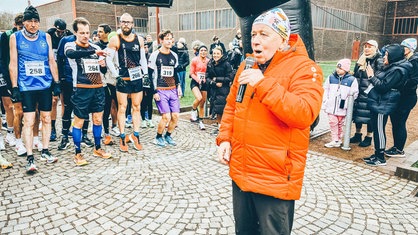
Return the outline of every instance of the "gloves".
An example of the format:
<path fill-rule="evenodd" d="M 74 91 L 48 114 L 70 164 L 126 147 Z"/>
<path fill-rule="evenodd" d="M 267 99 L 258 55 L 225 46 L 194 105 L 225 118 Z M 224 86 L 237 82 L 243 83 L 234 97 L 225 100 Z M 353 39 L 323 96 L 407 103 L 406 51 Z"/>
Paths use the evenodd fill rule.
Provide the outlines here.
<path fill-rule="evenodd" d="M 52 95 L 55 96 L 59 96 L 61 92 L 60 83 L 61 82 L 53 82 L 52 87 Z"/>
<path fill-rule="evenodd" d="M 22 97 L 20 91 L 18 87 L 13 87 L 12 90 L 11 99 L 13 103 L 21 102 L 22 101 Z"/>

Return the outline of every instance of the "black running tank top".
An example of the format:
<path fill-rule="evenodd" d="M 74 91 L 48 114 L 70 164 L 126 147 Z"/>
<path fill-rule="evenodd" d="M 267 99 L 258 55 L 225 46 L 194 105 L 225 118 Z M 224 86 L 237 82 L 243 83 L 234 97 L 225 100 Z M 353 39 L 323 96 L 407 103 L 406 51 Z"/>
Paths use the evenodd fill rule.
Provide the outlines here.
<path fill-rule="evenodd" d="M 118 51 L 119 67 L 120 67 L 119 71 L 119 75 L 122 77 L 129 77 L 129 74 L 128 69 L 140 66 L 140 44 L 137 35 L 135 35 L 135 37 L 133 41 L 132 42 L 126 41 L 119 35 L 120 46 L 119 47 Z"/>

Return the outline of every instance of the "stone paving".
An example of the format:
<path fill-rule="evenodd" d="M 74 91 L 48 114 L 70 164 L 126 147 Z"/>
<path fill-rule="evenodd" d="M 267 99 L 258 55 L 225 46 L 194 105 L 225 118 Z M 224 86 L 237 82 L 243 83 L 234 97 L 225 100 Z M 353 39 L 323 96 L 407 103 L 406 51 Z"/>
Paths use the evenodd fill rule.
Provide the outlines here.
<path fill-rule="evenodd" d="M 227 167 L 215 161 L 216 147 L 214 143 L 213 126 L 209 126 L 206 131 L 200 131 L 196 124 L 182 120 L 173 135 L 179 146 L 162 148 L 152 144 L 156 129 L 141 129 L 141 140 L 145 149 L 138 152 L 131 147 L 128 153 L 121 153 L 115 146 L 112 151 L 114 158 L 108 160 L 92 157 L 92 148 L 82 148 L 90 164 L 83 167 L 77 167 L 72 163 L 73 147 L 64 151 L 56 150 L 57 142 L 52 143 L 52 152 L 60 158 L 58 163 L 49 166 L 37 160 L 39 171 L 36 175 L 27 175 L 24 170 L 25 158 L 17 158 L 13 150 L 9 149 L 1 153 L 14 164 L 14 168 L 0 171 L 1 192 L 0 197 L 0 234 L 234 234 L 234 223 L 232 214 L 231 185 Z M 418 183 L 400 179 L 351 162 L 316 153 L 310 152 L 308 157 L 302 197 L 296 204 L 296 210 L 293 234 L 418 234 L 418 198 L 411 195 L 418 187 Z M 161 117 L 153 117 L 156 122 Z"/>

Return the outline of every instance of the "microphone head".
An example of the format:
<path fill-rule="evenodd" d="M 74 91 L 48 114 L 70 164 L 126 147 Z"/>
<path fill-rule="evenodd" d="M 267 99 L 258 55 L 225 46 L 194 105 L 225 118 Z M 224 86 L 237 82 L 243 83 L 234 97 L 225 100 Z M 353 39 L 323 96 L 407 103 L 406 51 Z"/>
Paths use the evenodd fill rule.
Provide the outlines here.
<path fill-rule="evenodd" d="M 250 68 L 254 66 L 252 65 L 254 65 L 256 61 L 254 57 L 250 57 L 250 56 L 245 59 L 246 64 L 245 66 L 246 68 Z"/>

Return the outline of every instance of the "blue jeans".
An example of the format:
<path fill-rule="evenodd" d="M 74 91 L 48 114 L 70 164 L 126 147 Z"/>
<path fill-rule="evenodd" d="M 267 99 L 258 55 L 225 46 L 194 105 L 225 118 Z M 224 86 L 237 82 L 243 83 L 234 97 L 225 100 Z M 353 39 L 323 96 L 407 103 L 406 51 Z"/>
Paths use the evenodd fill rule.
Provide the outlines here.
<path fill-rule="evenodd" d="M 181 88 L 182 93 L 182 97 L 184 97 L 185 93 L 185 79 L 186 71 L 180 71 L 182 72 L 178 72 L 178 76 Z"/>

